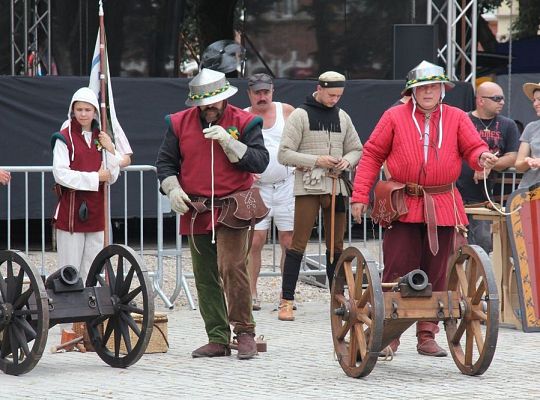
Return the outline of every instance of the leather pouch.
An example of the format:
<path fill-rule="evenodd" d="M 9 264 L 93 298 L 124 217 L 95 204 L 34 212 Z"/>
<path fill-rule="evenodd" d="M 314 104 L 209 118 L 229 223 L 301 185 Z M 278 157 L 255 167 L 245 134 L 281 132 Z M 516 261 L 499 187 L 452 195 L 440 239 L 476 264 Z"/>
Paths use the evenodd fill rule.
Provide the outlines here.
<path fill-rule="evenodd" d="M 80 206 L 78 212 L 79 219 L 81 222 L 85 222 L 88 218 L 88 208 L 86 202 L 87 201 L 83 201 Z"/>
<path fill-rule="evenodd" d="M 239 192 L 220 198 L 223 202 L 222 206 L 222 210 L 218 218 L 218 222 L 231 228 L 238 229 L 242 229 L 253 226 L 264 219 L 268 214 L 270 210 L 266 206 L 259 192 L 259 188 L 251 188 L 251 189 Z"/>
<path fill-rule="evenodd" d="M 381 181 L 377 182 L 374 192 L 374 202 L 371 217 L 374 222 L 379 224 L 384 227 L 390 226 L 392 222 L 398 220 L 401 216 L 406 214 L 408 211 L 405 201 L 405 184 L 393 181 Z"/>

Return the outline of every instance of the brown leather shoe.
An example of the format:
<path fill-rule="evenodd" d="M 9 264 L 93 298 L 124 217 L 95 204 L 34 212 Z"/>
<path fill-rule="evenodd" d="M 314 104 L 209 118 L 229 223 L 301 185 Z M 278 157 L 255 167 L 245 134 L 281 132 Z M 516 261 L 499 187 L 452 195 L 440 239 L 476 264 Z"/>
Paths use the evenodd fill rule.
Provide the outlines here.
<path fill-rule="evenodd" d="M 292 300 L 281 299 L 278 308 L 278 319 L 284 321 L 292 321 L 295 319 L 294 314 L 293 307 L 294 309 L 294 301 Z"/>
<path fill-rule="evenodd" d="M 417 350 L 419 354 L 429 356 L 439 357 L 443 357 L 447 356 L 447 352 L 436 343 L 435 338 L 435 334 L 439 332 L 439 328 L 437 324 L 433 322 L 427 321 L 421 321 L 417 323 Z"/>
<path fill-rule="evenodd" d="M 211 357 L 215 357 L 230 356 L 231 352 L 229 347 L 226 345 L 218 343 L 209 343 L 202 346 L 192 352 L 192 357 L 194 358 Z"/>
<path fill-rule="evenodd" d="M 236 338 L 237 343 L 238 343 L 237 347 L 238 351 L 237 356 L 238 359 L 250 359 L 259 353 L 257 351 L 257 346 L 254 337 L 254 333 L 239 333 Z"/>
<path fill-rule="evenodd" d="M 437 344 L 437 342 L 433 339 L 427 339 L 420 342 L 420 338 L 417 346 L 417 350 L 419 354 L 429 356 L 439 357 L 443 357 L 447 356 L 447 352 Z"/>

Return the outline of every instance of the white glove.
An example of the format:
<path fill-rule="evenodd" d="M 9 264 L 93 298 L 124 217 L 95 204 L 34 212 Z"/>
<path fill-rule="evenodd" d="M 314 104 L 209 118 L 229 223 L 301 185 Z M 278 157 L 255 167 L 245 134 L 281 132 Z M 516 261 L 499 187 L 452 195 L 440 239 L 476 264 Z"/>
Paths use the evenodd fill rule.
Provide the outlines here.
<path fill-rule="evenodd" d="M 188 196 L 182 189 L 180 185 L 176 176 L 169 176 L 162 181 L 161 186 L 162 190 L 168 197 L 170 201 L 172 210 L 173 210 L 183 216 L 189 209 L 187 203 L 191 201 Z"/>
<path fill-rule="evenodd" d="M 233 163 L 239 162 L 247 151 L 247 146 L 243 143 L 238 140 L 234 139 L 223 127 L 219 125 L 214 125 L 210 127 L 203 130 L 205 138 L 213 140 L 217 140 L 219 144 L 220 144 L 229 160 Z"/>
<path fill-rule="evenodd" d="M 324 174 L 325 170 L 324 169 L 319 167 L 316 167 L 310 171 L 305 172 L 303 178 L 304 184 L 309 185 L 316 185 L 320 183 Z"/>

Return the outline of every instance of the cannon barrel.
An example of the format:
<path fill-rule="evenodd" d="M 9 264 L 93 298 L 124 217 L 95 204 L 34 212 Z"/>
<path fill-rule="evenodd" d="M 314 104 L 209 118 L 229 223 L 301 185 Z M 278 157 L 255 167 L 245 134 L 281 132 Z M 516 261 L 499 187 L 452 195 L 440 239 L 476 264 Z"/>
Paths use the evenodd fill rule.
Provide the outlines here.
<path fill-rule="evenodd" d="M 80 278 L 78 270 L 73 266 L 67 265 L 62 267 L 56 271 L 52 274 L 48 276 L 45 282 L 45 287 L 49 289 L 54 289 L 54 282 L 57 278 L 63 285 L 69 286 L 77 284 Z"/>
<path fill-rule="evenodd" d="M 400 278 L 399 284 L 406 284 L 412 289 L 416 291 L 421 291 L 425 289 L 429 283 L 428 280 L 427 274 L 423 271 L 419 269 L 415 269 L 407 274 Z"/>

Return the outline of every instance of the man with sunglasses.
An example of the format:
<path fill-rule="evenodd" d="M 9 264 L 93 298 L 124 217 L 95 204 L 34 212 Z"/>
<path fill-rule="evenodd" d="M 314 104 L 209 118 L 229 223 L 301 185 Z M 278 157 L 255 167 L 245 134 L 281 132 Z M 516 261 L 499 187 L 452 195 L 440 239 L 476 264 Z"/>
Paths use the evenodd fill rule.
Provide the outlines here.
<path fill-rule="evenodd" d="M 494 82 L 485 82 L 478 86 L 475 101 L 476 107 L 474 111 L 468 113 L 480 136 L 488 144 L 490 152 L 498 154 L 499 158 L 492 170 L 499 172 L 513 166 L 515 162 L 519 145 L 519 131 L 514 121 L 499 114 L 505 105 L 505 100 L 502 88 Z M 462 171 L 457 186 L 461 194 L 466 207 L 488 206 L 489 202 L 484 189 L 484 171 L 473 171 L 467 164 L 463 162 Z M 469 218 L 468 243 L 481 246 L 489 254 L 492 250 L 491 221 Z M 495 183 L 496 173 L 486 168 L 487 184 L 488 192 L 491 197 Z"/>

